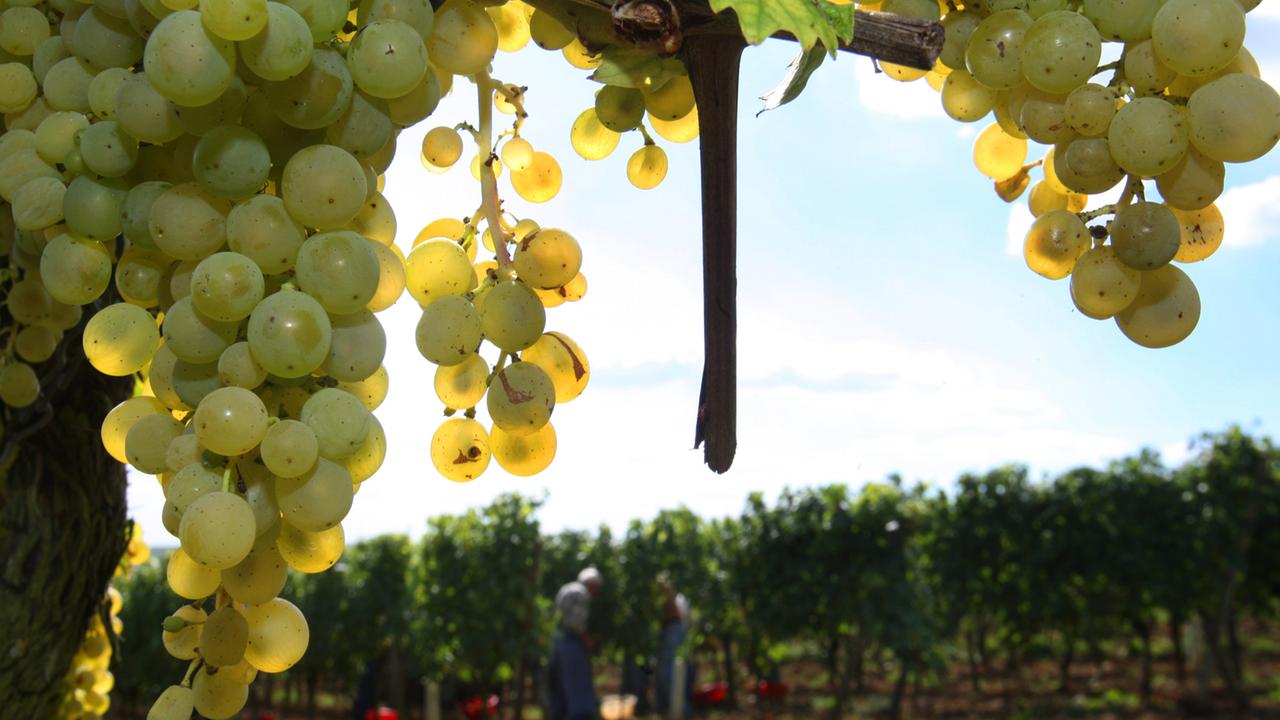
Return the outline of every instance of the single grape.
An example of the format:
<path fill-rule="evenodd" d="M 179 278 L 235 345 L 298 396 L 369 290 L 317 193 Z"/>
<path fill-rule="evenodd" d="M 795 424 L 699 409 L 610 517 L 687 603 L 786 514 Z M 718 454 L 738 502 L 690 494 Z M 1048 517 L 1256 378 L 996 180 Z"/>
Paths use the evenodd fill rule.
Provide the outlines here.
<path fill-rule="evenodd" d="M 343 552 L 345 545 L 345 536 L 341 524 L 317 533 L 307 532 L 294 527 L 287 522 L 282 522 L 279 536 L 276 542 L 277 550 L 290 568 L 303 573 L 321 573 L 336 564 Z"/>
<path fill-rule="evenodd" d="M 570 136 L 571 144 L 577 154 L 587 160 L 600 160 L 610 155 L 619 143 L 620 134 L 606 127 L 600 120 L 594 107 L 582 112 L 575 120 L 571 128 Z"/>
<path fill-rule="evenodd" d="M 536 151 L 531 162 L 524 170 L 512 172 L 511 178 L 512 186 L 521 197 L 528 201 L 538 203 L 545 202 L 555 197 L 560 191 L 563 179 L 562 170 L 553 156 L 546 152 Z"/>
<path fill-rule="evenodd" d="M 1207 83 L 1192 94 L 1187 108 L 1191 131 L 1190 139 L 1195 148 L 1208 157 L 1224 162 L 1248 162 L 1260 158 L 1272 149 L 1280 137 L 1280 95 L 1265 81 L 1244 73 L 1235 73 Z"/>
<path fill-rule="evenodd" d="M 351 475 L 343 466 L 324 458 L 319 458 L 311 469 L 299 476 L 290 478 L 279 477 L 275 484 L 275 496 L 285 521 L 295 528 L 310 532 L 320 532 L 338 525 L 351 508 L 354 491 Z"/>
<path fill-rule="evenodd" d="M 1202 208 L 1188 211 L 1174 208 L 1173 213 L 1180 225 L 1180 242 L 1174 260 L 1185 263 L 1200 261 L 1210 256 L 1221 246 L 1224 235 L 1224 226 L 1223 217 L 1216 205 L 1211 204 Z"/>
<path fill-rule="evenodd" d="M 194 501 L 182 515 L 179 534 L 183 550 L 197 563 L 214 570 L 224 570 L 241 562 L 248 554 L 256 537 L 254 516 L 246 501 L 232 492 L 215 491 L 202 496 Z"/>
<path fill-rule="evenodd" d="M 1220 196 L 1224 188 L 1225 168 L 1223 163 L 1205 156 L 1192 147 L 1187 152 L 1179 163 L 1170 170 L 1156 177 L 1157 187 L 1161 196 L 1171 208 L 1183 210 L 1195 210 L 1208 206 Z"/>
<path fill-rule="evenodd" d="M 306 376 L 321 366 L 328 353 L 332 330 L 328 316 L 322 306 L 308 294 L 292 290 L 281 290 L 260 302 L 250 316 L 247 336 L 253 356 L 269 373 L 284 378 L 297 378 Z"/>
<path fill-rule="evenodd" d="M 1091 246 L 1091 238 L 1088 228 L 1076 215 L 1065 210 L 1051 210 L 1036 219 L 1026 236 L 1024 246 L 1024 257 L 1030 270 L 1051 280 L 1062 279 L 1070 274 L 1076 262 Z"/>
<path fill-rule="evenodd" d="M 1019 59 L 1024 77 L 1033 86 L 1044 92 L 1058 94 L 1067 93 L 1087 82 L 1097 68 L 1102 49 L 1102 39 L 1094 25 L 1089 19 L 1071 10 L 1060 10 L 1042 15 L 1031 24 L 1022 40 Z"/>
<path fill-rule="evenodd" d="M 463 149 L 462 139 L 458 131 L 451 127 L 442 126 L 431 129 L 424 137 L 422 144 L 422 157 L 425 161 L 438 168 L 448 168 L 455 164 L 461 156 Z"/>
<path fill-rule="evenodd" d="M 1182 341 L 1191 334 L 1199 320 L 1201 309 L 1199 294 L 1193 282 L 1182 270 L 1170 264 L 1155 270 L 1143 272 L 1137 298 L 1115 316 L 1117 326 L 1132 341 L 1145 347 L 1154 348 L 1168 347 Z"/>
<path fill-rule="evenodd" d="M 469 418 L 452 418 L 443 422 L 434 433 L 431 442 L 431 459 L 438 472 L 447 479 L 456 482 L 468 482 L 480 476 L 488 466 L 490 458 L 487 433 L 481 423 Z"/>
<path fill-rule="evenodd" d="M 660 146 L 647 144 L 635 152 L 628 160 L 627 169 L 628 180 L 636 187 L 640 189 L 651 189 L 660 184 L 667 174 L 668 166 L 668 159 L 664 150 Z"/>
<path fill-rule="evenodd" d="M 220 455 L 231 456 L 247 453 L 259 444 L 267 432 L 268 420 L 266 409 L 260 398 L 251 391 L 240 387 L 226 387 L 212 391 L 199 403 L 194 418 L 196 434 L 203 446 Z"/>
<path fill-rule="evenodd" d="M 550 377 L 555 389 L 555 402 L 560 403 L 568 402 L 578 397 L 586 387 L 590 377 L 590 367 L 587 357 L 579 345 L 565 334 L 558 332 L 550 332 L 545 334 L 536 342 L 521 354 L 521 360 L 539 366 Z"/>
<path fill-rule="evenodd" d="M 263 298 L 265 290 L 263 274 L 257 265 L 249 258 L 236 252 L 218 252 L 204 259 L 196 267 L 191 278 L 191 300 L 196 310 L 206 317 L 223 322 L 233 322 L 246 318 Z"/>
<path fill-rule="evenodd" d="M 1151 37 L 1156 55 L 1165 65 L 1183 75 L 1193 76 L 1207 75 L 1229 64 L 1242 47 L 1246 24 L 1244 10 L 1233 0 L 1166 0 L 1156 12 L 1151 25 Z"/>
<path fill-rule="evenodd" d="M 293 666 L 303 656 L 309 641 L 309 630 L 302 613 L 289 601 L 276 597 L 265 604 L 246 608 L 244 613 L 250 629 L 245 656 L 252 666 L 263 672 L 281 672 Z"/>
<path fill-rule="evenodd" d="M 484 69 L 493 58 L 498 47 L 498 33 L 491 18 L 482 8 L 468 0 L 448 0 L 435 12 L 434 27 L 428 41 L 429 55 L 435 65 L 445 71 L 459 75 L 472 75 Z"/>
<path fill-rule="evenodd" d="M 978 82 L 970 73 L 963 69 L 957 69 L 949 75 L 944 83 L 941 97 L 944 110 L 951 118 L 961 122 L 976 122 L 991 112 L 997 100 L 997 92 Z"/>
<path fill-rule="evenodd" d="M 438 298 L 425 307 L 415 333 L 416 344 L 423 357 L 437 365 L 446 366 L 456 365 L 477 351 L 482 338 L 480 315 L 471 301 L 461 296 L 450 295 Z"/>
<path fill-rule="evenodd" d="M 557 442 L 555 431 L 552 423 L 548 422 L 537 431 L 529 435 L 522 436 L 512 435 L 495 424 L 489 431 L 489 440 L 493 457 L 505 471 L 513 475 L 524 477 L 532 476 L 546 469 L 555 457 Z"/>

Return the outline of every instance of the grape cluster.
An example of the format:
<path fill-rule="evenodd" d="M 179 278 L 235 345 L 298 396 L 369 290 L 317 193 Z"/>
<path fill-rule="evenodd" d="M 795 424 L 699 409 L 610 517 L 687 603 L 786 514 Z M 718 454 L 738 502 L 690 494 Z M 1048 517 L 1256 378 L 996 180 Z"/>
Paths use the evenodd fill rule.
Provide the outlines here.
<path fill-rule="evenodd" d="M 938 65 L 929 73 L 885 65 L 889 76 L 906 81 L 924 77 L 939 94 L 946 114 L 960 122 L 976 122 L 993 114 L 994 122 L 978 134 L 973 153 L 978 170 L 994 181 L 997 193 L 1010 203 L 1027 191 L 1030 212 L 1037 218 L 1025 237 L 1024 257 L 1031 270 L 1051 280 L 1068 278 L 1071 299 L 1081 313 L 1093 319 L 1113 318 L 1124 335 L 1139 345 L 1159 349 L 1189 337 L 1200 317 L 1200 296 L 1188 273 L 1173 263 L 1193 263 L 1211 256 L 1223 242 L 1224 218 L 1214 203 L 1223 190 L 1226 163 L 1246 163 L 1266 155 L 1280 137 L 1280 95 L 1259 77 L 1258 65 L 1244 45 L 1246 14 L 1259 0 L 981 0 L 962 4 L 931 0 L 883 0 L 884 11 L 942 20 L 947 33 Z M 1090 197 L 1119 189 L 1117 201 L 1087 210 Z M 1030 140 L 1050 147 L 1042 159 L 1027 164 Z M 1108 43 L 1115 43 L 1119 59 L 1101 64 Z M 1041 179 L 1033 184 L 1031 172 L 1039 166 Z M 1110 72 L 1106 85 L 1091 80 Z"/>
<path fill-rule="evenodd" d="M 73 658 L 65 680 L 67 690 L 57 714 L 60 720 L 95 720 L 104 716 L 110 705 L 109 696 L 115 681 L 109 669 L 112 654 L 113 638 L 119 636 L 124 628 L 118 615 L 123 606 L 123 597 L 115 587 L 108 587 L 102 601 L 107 617 L 105 624 L 101 613 L 95 613 L 79 649 Z M 131 530 L 131 536 L 115 573 L 116 577 L 126 574 L 134 567 L 146 563 L 150 556 L 150 549 L 142 539 L 141 527 L 135 524 Z"/>

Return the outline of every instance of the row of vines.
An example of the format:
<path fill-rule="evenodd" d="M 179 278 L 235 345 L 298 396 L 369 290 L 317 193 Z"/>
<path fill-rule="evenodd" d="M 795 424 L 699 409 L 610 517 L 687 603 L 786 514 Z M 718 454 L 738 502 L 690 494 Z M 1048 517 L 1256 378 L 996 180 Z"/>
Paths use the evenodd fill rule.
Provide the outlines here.
<path fill-rule="evenodd" d="M 616 534 L 609 529 L 543 534 L 537 516 L 540 500 L 508 495 L 465 515 L 433 518 L 420 542 L 389 535 L 353 545 L 333 571 L 289 578 L 298 606 L 319 628 L 304 659 L 275 683 L 312 708 L 317 688 L 404 705 L 421 699 L 417 677 L 440 682 L 445 700 L 495 694 L 513 711 L 535 703 L 534 693 L 555 620 L 550 598 L 588 562 L 599 567 L 607 581 L 590 617 L 600 656 L 626 673 L 652 655 L 662 612 L 657 577 L 667 572 L 694 605 L 694 658 L 701 682 L 720 678 L 732 689 L 776 674 L 779 662 L 799 645 L 824 664 L 835 714 L 866 684 L 873 657 L 897 709 L 904 696 L 967 667 L 976 691 L 987 678 L 1012 672 L 1034 653 L 1053 657 L 1066 683 L 1072 662 L 1104 648 L 1123 653 L 1142 669 L 1137 694 L 1151 694 L 1153 642 L 1171 643 L 1177 683 L 1191 694 L 1210 686 L 1238 707 L 1250 702 L 1240 626 L 1275 615 L 1280 587 L 1280 454 L 1269 441 L 1234 430 L 1202 438 L 1194 458 L 1169 469 L 1149 450 L 1098 468 L 1079 468 L 1040 482 L 1018 465 L 962 476 L 945 492 L 890 479 L 855 490 L 839 485 L 783 492 L 773 503 L 753 494 L 737 518 L 705 519 L 686 509 L 669 510 Z M 153 632 L 125 632 L 117 688 L 122 704 L 142 707 L 161 690 L 169 660 Z M 127 629 L 155 628 L 171 608 L 162 560 L 154 560 L 127 579 L 123 617 Z"/>

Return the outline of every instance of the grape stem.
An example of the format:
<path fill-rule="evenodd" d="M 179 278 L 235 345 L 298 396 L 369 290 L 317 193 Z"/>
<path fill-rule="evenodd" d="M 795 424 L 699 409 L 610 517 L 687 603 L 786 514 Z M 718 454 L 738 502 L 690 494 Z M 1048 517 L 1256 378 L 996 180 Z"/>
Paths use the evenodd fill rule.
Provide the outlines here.
<path fill-rule="evenodd" d="M 1078 217 L 1084 222 L 1088 222 L 1104 215 L 1115 214 L 1121 209 L 1130 205 L 1135 194 L 1140 198 L 1144 197 L 1142 181 L 1138 176 L 1130 175 L 1123 191 L 1116 203 L 1103 206 L 1090 211 L 1078 213 Z"/>
<path fill-rule="evenodd" d="M 493 135 L 493 93 L 499 84 L 491 78 L 484 69 L 472 76 L 477 88 L 480 125 L 478 132 L 477 145 L 489 154 L 480 164 L 482 199 L 488 228 L 492 237 L 497 261 L 502 269 L 509 269 L 513 263 L 507 246 L 508 237 L 501 223 L 501 213 L 493 164 L 496 157 L 492 149 Z"/>
<path fill-rule="evenodd" d="M 201 658 L 198 657 L 192 660 L 180 684 L 183 687 L 189 688 L 191 686 L 191 682 L 195 673 L 203 662 Z"/>

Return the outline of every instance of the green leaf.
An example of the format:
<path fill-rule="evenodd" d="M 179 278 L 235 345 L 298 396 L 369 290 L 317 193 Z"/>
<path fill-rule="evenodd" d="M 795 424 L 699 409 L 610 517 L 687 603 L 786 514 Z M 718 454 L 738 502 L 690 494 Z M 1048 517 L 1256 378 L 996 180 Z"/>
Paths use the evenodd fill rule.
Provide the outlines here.
<path fill-rule="evenodd" d="M 798 40 L 804 50 L 809 50 L 819 42 L 830 52 L 834 53 L 838 47 L 838 36 L 836 24 L 826 8 L 830 3 L 825 0 L 710 0 L 711 8 L 718 13 L 731 8 L 736 14 L 744 37 L 750 44 L 758 44 L 780 31 L 788 32 Z"/>
<path fill-rule="evenodd" d="M 589 78 L 603 84 L 640 89 L 658 89 L 672 77 L 685 74 L 682 64 L 676 58 L 661 58 L 648 51 L 609 46 L 603 51 L 601 63 Z"/>
<path fill-rule="evenodd" d="M 786 75 L 780 84 L 761 98 L 765 103 L 757 115 L 781 106 L 795 99 L 804 89 L 810 76 L 825 61 L 826 53 L 822 47 L 815 47 L 808 50 L 802 50 L 789 62 Z"/>
<path fill-rule="evenodd" d="M 852 3 L 838 5 L 830 2 L 822 2 L 821 5 L 841 43 L 847 44 L 852 42 L 854 29 L 855 7 Z"/>

